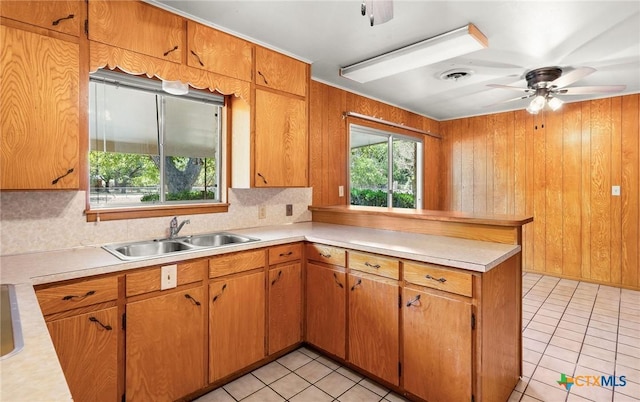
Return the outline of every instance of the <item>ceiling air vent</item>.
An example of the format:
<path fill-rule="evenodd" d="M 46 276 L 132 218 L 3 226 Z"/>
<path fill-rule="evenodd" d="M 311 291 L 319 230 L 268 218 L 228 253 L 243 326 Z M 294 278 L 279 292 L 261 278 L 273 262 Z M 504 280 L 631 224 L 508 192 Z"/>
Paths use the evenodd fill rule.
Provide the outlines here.
<path fill-rule="evenodd" d="M 449 70 L 444 72 L 440 74 L 439 78 L 442 80 L 446 80 L 457 81 L 467 78 L 473 74 L 473 70 L 463 69 L 456 69 L 452 70 Z"/>

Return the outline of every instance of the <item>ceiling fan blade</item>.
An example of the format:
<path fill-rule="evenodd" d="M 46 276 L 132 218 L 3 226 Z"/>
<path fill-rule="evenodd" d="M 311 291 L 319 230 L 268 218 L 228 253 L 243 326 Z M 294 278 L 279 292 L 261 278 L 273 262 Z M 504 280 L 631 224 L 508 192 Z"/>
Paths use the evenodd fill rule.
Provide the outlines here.
<path fill-rule="evenodd" d="M 590 67 L 580 67 L 563 75 L 550 83 L 558 88 L 562 88 L 567 86 L 591 74 L 597 70 Z"/>
<path fill-rule="evenodd" d="M 556 92 L 561 95 L 583 95 L 588 94 L 609 93 L 613 93 L 623 91 L 626 87 L 626 85 L 611 85 L 609 86 L 593 86 L 573 87 L 560 89 L 554 92 Z"/>
<path fill-rule="evenodd" d="M 504 89 L 516 90 L 522 92 L 530 92 L 534 91 L 532 89 L 519 87 L 506 85 L 496 84 L 487 84 L 488 87 Z"/>
<path fill-rule="evenodd" d="M 498 102 L 488 105 L 482 106 L 485 108 L 487 108 L 507 103 L 514 101 L 530 98 L 532 96 L 530 95 L 526 95 L 519 97 L 510 99 L 503 101 Z"/>

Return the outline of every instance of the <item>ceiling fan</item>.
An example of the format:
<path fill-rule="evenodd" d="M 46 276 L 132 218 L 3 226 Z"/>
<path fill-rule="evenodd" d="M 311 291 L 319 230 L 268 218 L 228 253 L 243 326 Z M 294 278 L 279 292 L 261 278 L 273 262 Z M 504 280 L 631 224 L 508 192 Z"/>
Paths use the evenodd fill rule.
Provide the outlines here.
<path fill-rule="evenodd" d="M 526 95 L 504 101 L 498 103 L 504 103 L 522 99 L 533 98 L 526 110 L 530 113 L 536 114 L 548 105 L 550 109 L 554 111 L 559 109 L 564 102 L 557 96 L 562 95 L 584 95 L 589 94 L 612 93 L 623 91 L 627 85 L 592 86 L 574 87 L 567 87 L 571 84 L 593 73 L 596 69 L 589 67 L 578 67 L 564 74 L 562 68 L 558 67 L 543 67 L 528 71 L 525 75 L 528 87 L 524 88 L 506 85 L 492 84 L 488 84 L 489 87 L 515 90 L 525 92 Z"/>

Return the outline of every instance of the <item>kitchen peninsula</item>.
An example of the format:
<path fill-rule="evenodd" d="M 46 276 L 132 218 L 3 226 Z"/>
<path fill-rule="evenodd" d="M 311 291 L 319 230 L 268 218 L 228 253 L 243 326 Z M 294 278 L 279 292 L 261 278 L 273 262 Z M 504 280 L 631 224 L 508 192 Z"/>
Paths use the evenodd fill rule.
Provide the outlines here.
<path fill-rule="evenodd" d="M 40 367 L 59 367 L 41 310 L 37 306 L 34 289 L 50 289 L 58 285 L 79 284 L 111 277 L 125 278 L 135 274 L 147 274 L 152 268 L 172 264 L 195 266 L 202 261 L 207 268 L 200 281 L 209 301 L 202 306 L 211 309 L 214 286 L 217 282 L 216 258 L 241 256 L 258 252 L 263 261 L 247 273 L 259 273 L 272 285 L 272 278 L 262 272 L 276 273 L 289 253 L 276 253 L 283 247 L 291 247 L 302 268 L 301 301 L 300 336 L 284 349 L 262 350 L 259 358 L 246 367 L 214 379 L 205 372 L 216 370 L 215 362 L 202 371 L 200 384 L 181 397 L 199 395 L 276 358 L 305 342 L 413 399 L 436 399 L 438 392 L 450 392 L 446 384 L 425 387 L 424 376 L 437 370 L 446 370 L 441 361 L 457 371 L 456 391 L 480 401 L 508 396 L 518 379 L 521 359 L 520 314 L 521 247 L 517 241 L 499 241 L 492 237 L 481 241 L 440 233 L 426 234 L 424 229 L 406 224 L 388 226 L 399 230 L 359 227 L 357 215 L 344 208 L 352 221 L 341 225 L 318 221 L 341 209 L 312 208 L 314 222 L 310 222 L 237 230 L 232 232 L 261 239 L 255 242 L 173 256 L 124 262 L 99 247 L 86 247 L 40 253 L 3 256 L 1 282 L 19 284 L 19 302 L 25 334 L 25 350 L 1 362 L 3 398 L 69 400 L 72 396 L 66 389 L 61 369 L 41 370 Z M 394 294 L 395 315 L 404 317 L 392 331 L 402 349 L 389 342 L 398 359 L 392 365 L 403 368 L 389 375 L 371 369 L 365 360 L 358 360 L 356 333 L 364 323 L 355 319 L 353 303 L 361 301 L 351 288 L 366 291 L 368 285 L 382 283 Z M 318 301 L 312 296 L 326 273 L 349 282 L 338 289 L 344 291 L 342 328 L 349 328 L 341 350 L 324 348 L 321 328 L 315 328 L 312 304 Z M 426 220 L 424 212 L 419 220 L 439 222 L 440 228 L 463 222 L 472 228 L 459 233 L 474 232 L 477 228 L 509 227 L 515 232 L 532 218 L 501 219 L 494 225 L 490 218 L 478 218 L 474 221 L 458 214 L 437 214 Z M 119 306 L 129 303 L 129 281 L 123 281 L 116 300 Z M 361 211 L 373 225 L 378 218 L 397 220 L 402 213 L 387 211 L 372 220 L 371 211 Z M 121 379 L 116 394 L 126 391 L 128 401 L 132 393 L 127 380 Z M 182 288 L 178 277 L 178 288 L 154 293 L 172 295 Z M 442 348 L 434 355 L 427 345 L 438 345 Z M 263 336 L 273 338 L 273 328 L 268 327 Z M 123 369 L 116 368 L 118 379 Z M 453 330 L 461 332 L 452 337 Z"/>

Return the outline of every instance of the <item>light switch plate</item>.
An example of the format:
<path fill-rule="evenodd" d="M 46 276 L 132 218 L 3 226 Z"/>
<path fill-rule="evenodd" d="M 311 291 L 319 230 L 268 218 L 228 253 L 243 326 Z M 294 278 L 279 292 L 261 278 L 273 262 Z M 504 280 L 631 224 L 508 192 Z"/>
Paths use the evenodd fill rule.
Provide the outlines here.
<path fill-rule="evenodd" d="M 173 265 L 163 266 L 161 268 L 161 290 L 171 289 L 177 287 L 177 265 Z"/>
<path fill-rule="evenodd" d="M 621 194 L 621 190 L 620 186 L 612 186 L 612 193 L 610 193 L 614 196 L 620 196 Z"/>
<path fill-rule="evenodd" d="M 344 186 L 340 185 L 342 186 L 339 186 L 339 197 L 344 197 Z"/>

